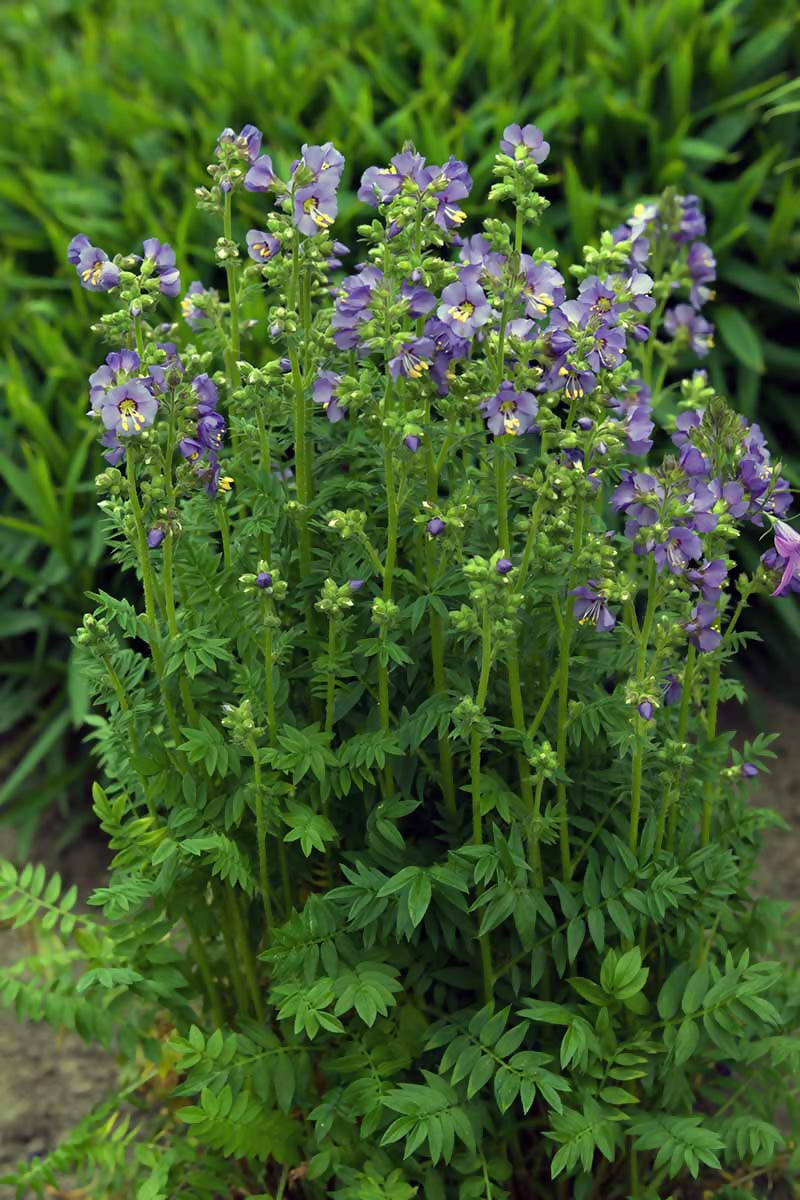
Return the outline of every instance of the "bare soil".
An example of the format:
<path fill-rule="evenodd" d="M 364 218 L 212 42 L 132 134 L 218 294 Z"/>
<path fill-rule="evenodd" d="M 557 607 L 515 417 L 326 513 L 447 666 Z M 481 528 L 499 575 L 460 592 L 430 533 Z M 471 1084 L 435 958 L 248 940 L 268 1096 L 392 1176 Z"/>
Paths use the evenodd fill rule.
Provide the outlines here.
<path fill-rule="evenodd" d="M 115 1084 L 115 1066 L 110 1056 L 70 1034 L 56 1033 L 45 1025 L 17 1022 L 12 1013 L 0 1009 L 0 1177 L 23 1159 L 51 1151 L 79 1118 Z M 759 881 L 765 895 L 784 900 L 800 910 L 800 710 L 758 691 L 747 715 L 737 706 L 728 707 L 722 714 L 723 724 L 738 731 L 740 739 L 763 729 L 782 733 L 774 748 L 779 755 L 770 774 L 760 777 L 753 799 L 777 810 L 791 827 L 790 832 L 771 831 L 766 834 Z M 53 837 L 43 833 L 34 857 L 60 872 L 66 884 L 76 884 L 83 899 L 106 881 L 107 856 L 102 842 L 90 836 L 81 838 L 61 854 L 55 855 Z M 0 928 L 0 968 L 31 950 L 22 933 Z M 13 858 L 13 844 L 8 834 L 0 831 L 0 855 Z M 14 1190 L 0 1186 L 0 1200 L 13 1200 Z"/>

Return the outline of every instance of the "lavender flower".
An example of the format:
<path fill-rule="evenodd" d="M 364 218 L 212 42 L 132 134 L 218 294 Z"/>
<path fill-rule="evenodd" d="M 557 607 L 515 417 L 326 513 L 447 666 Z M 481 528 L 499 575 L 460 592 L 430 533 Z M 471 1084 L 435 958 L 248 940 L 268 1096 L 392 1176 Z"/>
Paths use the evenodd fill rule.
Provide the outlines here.
<path fill-rule="evenodd" d="M 754 764 L 750 762 L 742 762 L 740 772 L 742 777 L 748 779 L 756 777 L 760 773 L 758 767 Z"/>
<path fill-rule="evenodd" d="M 299 232 L 311 236 L 329 228 L 333 223 L 338 211 L 338 203 L 336 193 L 337 179 L 333 173 L 326 175 L 321 175 L 319 179 L 308 185 L 297 188 L 294 194 L 293 205 L 294 222 Z"/>
<path fill-rule="evenodd" d="M 511 559 L 505 558 L 501 558 L 496 565 L 496 570 L 499 575 L 503 577 L 508 575 L 513 568 L 513 563 Z"/>
<path fill-rule="evenodd" d="M 108 255 L 101 249 L 93 246 L 88 241 L 82 242 L 86 235 L 79 235 L 70 242 L 68 250 L 68 260 L 74 263 L 82 287 L 88 290 L 100 292 L 108 291 L 117 286 L 120 280 L 120 269 L 108 259 Z M 79 250 L 77 262 L 74 262 L 75 255 Z"/>
<path fill-rule="evenodd" d="M 83 234 L 79 234 L 74 236 L 69 243 L 67 253 L 67 260 L 69 264 L 77 266 L 83 251 L 92 248 L 91 242 L 87 235 Z"/>
<path fill-rule="evenodd" d="M 226 423 L 224 417 L 217 412 L 210 412 L 200 417 L 197 426 L 197 439 L 204 448 L 217 450 L 222 446 L 224 435 L 226 431 Z"/>
<path fill-rule="evenodd" d="M 538 165 L 546 159 L 551 146 L 543 138 L 541 131 L 534 124 L 526 124 L 523 128 L 518 124 L 510 124 L 504 130 L 503 137 L 499 144 L 502 152 L 517 161 L 531 160 Z"/>
<path fill-rule="evenodd" d="M 418 436 L 413 434 L 409 434 L 403 439 L 403 443 L 410 452 L 415 454 L 418 451 L 420 440 Z"/>
<path fill-rule="evenodd" d="M 702 242 L 694 242 L 688 251 L 687 265 L 691 279 L 690 302 L 696 308 L 700 308 L 708 300 L 714 298 L 714 292 L 705 285 L 716 280 L 716 261 L 710 247 Z"/>
<path fill-rule="evenodd" d="M 728 576 L 728 567 L 723 559 L 715 559 L 687 572 L 687 577 L 692 586 L 700 591 L 704 600 L 708 602 L 717 603 L 721 596 L 721 590 Z"/>
<path fill-rule="evenodd" d="M 520 264 L 525 280 L 521 293 L 527 316 L 533 319 L 538 319 L 546 316 L 552 307 L 565 301 L 564 277 L 550 264 L 546 262 L 535 263 L 529 255 L 521 255 Z"/>
<path fill-rule="evenodd" d="M 274 257 L 280 250 L 280 243 L 277 238 L 261 230 L 252 229 L 247 231 L 246 238 L 249 256 L 256 262 L 265 263 Z"/>
<path fill-rule="evenodd" d="M 149 531 L 147 535 L 147 544 L 150 549 L 158 549 L 164 540 L 165 532 L 163 528 L 156 526 Z"/>
<path fill-rule="evenodd" d="M 362 579 L 353 579 L 348 581 L 348 587 L 353 591 L 359 591 L 364 585 L 365 581 Z"/>
<path fill-rule="evenodd" d="M 158 401 L 146 385 L 137 379 L 114 387 L 105 394 L 101 401 L 100 414 L 105 428 L 120 437 L 127 437 L 138 434 L 153 424 L 158 407 Z"/>
<path fill-rule="evenodd" d="M 321 404 L 330 422 L 338 422 L 346 416 L 346 410 L 342 407 L 337 398 L 336 391 L 341 379 L 340 375 L 331 371 L 321 371 L 314 382 L 312 390 L 314 402 Z"/>
<path fill-rule="evenodd" d="M 664 320 L 664 328 L 671 337 L 676 338 L 684 335 L 692 351 L 703 358 L 713 346 L 713 326 L 689 304 L 680 304 L 667 311 Z"/>
<path fill-rule="evenodd" d="M 702 558 L 703 549 L 700 537 L 692 530 L 685 527 L 671 527 L 667 538 L 664 542 L 656 544 L 653 550 L 656 565 L 659 572 L 666 565 L 672 574 L 679 575 L 684 572 L 690 560 L 698 560 Z"/>
<path fill-rule="evenodd" d="M 480 410 L 486 419 L 488 427 L 495 437 L 507 435 L 521 435 L 528 432 L 533 428 L 538 411 L 538 402 L 532 394 L 526 391 L 516 392 L 511 381 L 504 381 L 500 386 L 497 394 L 481 403 Z"/>
<path fill-rule="evenodd" d="M 257 573 L 254 581 L 256 586 L 261 589 L 266 589 L 271 587 L 273 582 L 273 577 L 270 572 L 262 571 Z"/>
<path fill-rule="evenodd" d="M 212 413 L 216 413 L 218 402 L 218 392 L 216 386 L 205 372 L 193 378 L 191 386 L 197 398 L 197 409 L 198 417 L 202 418 Z"/>
<path fill-rule="evenodd" d="M 590 580 L 587 585 L 583 585 L 571 590 L 570 595 L 577 597 L 573 611 L 580 624 L 593 623 L 598 632 L 607 632 L 612 630 L 616 623 L 616 618 L 609 609 L 604 594 L 598 590 L 598 585 L 596 581 Z"/>
<path fill-rule="evenodd" d="M 186 293 L 181 301 L 181 309 L 182 315 L 191 329 L 197 330 L 207 318 L 207 313 L 196 305 L 193 298 L 202 295 L 211 294 L 200 281 L 193 281 L 189 286 Z"/>
<path fill-rule="evenodd" d="M 639 716 L 645 721 L 649 722 L 653 718 L 654 708 L 652 702 L 646 699 L 639 703 L 638 708 Z"/>
<path fill-rule="evenodd" d="M 140 364 L 139 356 L 135 351 L 124 349 L 120 351 L 112 351 L 106 357 L 106 361 L 89 376 L 91 413 L 99 413 L 102 402 L 109 390 L 133 376 L 138 375 Z"/>
<path fill-rule="evenodd" d="M 426 525 L 427 531 L 431 537 L 437 537 L 445 530 L 445 523 L 440 517 L 434 517 L 429 520 Z"/>
<path fill-rule="evenodd" d="M 800 581 L 800 535 L 791 526 L 780 520 L 774 520 L 774 550 L 783 562 L 783 568 L 781 580 L 771 595 L 778 596 L 783 594 L 790 589 L 793 582 Z"/>
<path fill-rule="evenodd" d="M 702 652 L 711 652 L 719 646 L 722 640 L 722 634 L 713 627 L 718 621 L 719 613 L 716 605 L 711 603 L 703 602 L 691 610 L 691 620 L 683 626 L 690 636 L 690 641 Z"/>
<path fill-rule="evenodd" d="M 270 155 L 264 154 L 254 159 L 244 178 L 244 189 L 253 192 L 267 192 L 275 180 L 272 161 Z"/>
<path fill-rule="evenodd" d="M 421 337 L 405 343 L 401 346 L 398 354 L 389 361 L 389 369 L 391 377 L 395 382 L 401 376 L 414 380 L 421 378 L 429 370 L 430 364 L 429 360 L 434 352 L 434 341 L 427 337 Z"/>
<path fill-rule="evenodd" d="M 154 267 L 154 276 L 158 279 L 159 289 L 162 294 L 168 297 L 174 297 L 178 295 L 181 287 L 179 270 L 176 265 L 176 258 L 175 253 L 169 245 L 161 242 L 156 238 L 149 238 L 144 241 L 143 245 L 145 261 L 151 262 Z"/>
<path fill-rule="evenodd" d="M 471 339 L 479 328 L 484 325 L 491 319 L 492 311 L 485 294 L 477 281 L 477 268 L 467 267 L 462 270 L 459 280 L 444 288 L 437 314 L 440 320 L 460 339 Z"/>

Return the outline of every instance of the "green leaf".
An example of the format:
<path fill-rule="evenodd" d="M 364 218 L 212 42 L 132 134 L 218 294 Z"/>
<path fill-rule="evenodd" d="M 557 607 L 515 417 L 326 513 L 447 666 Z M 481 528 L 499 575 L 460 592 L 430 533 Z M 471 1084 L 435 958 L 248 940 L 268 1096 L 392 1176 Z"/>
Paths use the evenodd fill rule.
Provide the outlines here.
<path fill-rule="evenodd" d="M 740 310 L 727 306 L 717 306 L 713 313 L 721 339 L 732 354 L 747 367 L 760 375 L 765 371 L 764 355 L 759 335 L 747 318 Z"/>

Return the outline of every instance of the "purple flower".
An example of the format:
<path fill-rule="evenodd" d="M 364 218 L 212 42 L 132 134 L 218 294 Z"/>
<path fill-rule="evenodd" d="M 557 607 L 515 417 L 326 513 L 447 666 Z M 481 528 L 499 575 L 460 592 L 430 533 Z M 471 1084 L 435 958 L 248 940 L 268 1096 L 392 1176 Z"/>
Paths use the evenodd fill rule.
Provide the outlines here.
<path fill-rule="evenodd" d="M 500 143 L 500 148 L 503 153 L 518 161 L 529 159 L 538 164 L 544 161 L 550 150 L 550 144 L 544 140 L 541 132 L 535 125 L 527 124 L 523 127 L 518 124 L 510 124 L 504 130 L 503 137 Z"/>
<path fill-rule="evenodd" d="M 164 529 L 157 526 L 149 531 L 147 535 L 147 544 L 150 549 L 157 549 L 163 542 L 165 535 Z"/>
<path fill-rule="evenodd" d="M 468 266 L 477 266 L 482 274 L 498 280 L 501 278 L 503 266 L 506 260 L 504 255 L 498 252 L 492 251 L 489 241 L 480 233 L 463 240 L 459 253 L 460 262 Z M 528 256 L 521 256 L 532 263 Z"/>
<path fill-rule="evenodd" d="M 259 588 L 264 589 L 271 588 L 273 581 L 273 577 L 271 573 L 264 571 L 260 571 L 255 578 L 255 585 Z"/>
<path fill-rule="evenodd" d="M 638 704 L 638 713 L 643 720 L 648 722 L 652 719 L 654 710 L 652 702 L 645 699 Z"/>
<path fill-rule="evenodd" d="M 740 772 L 742 777 L 747 779 L 756 777 L 759 773 L 758 767 L 754 764 L 750 762 L 742 762 Z"/>
<path fill-rule="evenodd" d="M 688 251 L 687 265 L 692 281 L 690 295 L 690 302 L 696 308 L 700 308 L 708 300 L 714 298 L 714 292 L 705 285 L 716 280 L 716 261 L 709 246 L 702 242 L 694 242 Z"/>
<path fill-rule="evenodd" d="M 340 182 L 345 160 L 343 155 L 335 147 L 332 142 L 327 142 L 321 145 L 310 145 L 304 144 L 301 149 L 301 160 L 303 164 L 312 174 L 315 182 L 325 176 L 335 180 L 336 186 Z"/>
<path fill-rule="evenodd" d="M 434 306 L 436 302 L 434 295 L 427 288 L 406 282 L 402 284 L 401 295 L 408 303 L 408 315 L 415 319 L 428 314 Z"/>
<path fill-rule="evenodd" d="M 226 423 L 224 417 L 217 412 L 210 412 L 200 417 L 197 426 L 197 439 L 204 448 L 217 450 L 221 447 L 226 429 Z"/>
<path fill-rule="evenodd" d="M 115 287 L 119 284 L 120 276 L 119 268 L 109 260 L 107 254 L 101 249 L 93 246 L 89 243 L 81 250 L 76 265 L 76 270 L 80 280 L 81 286 L 88 290 L 100 292 L 108 291 Z M 70 244 L 70 248 L 68 252 L 73 258 L 77 248 L 76 244 L 85 235 L 79 235 Z"/>
<path fill-rule="evenodd" d="M 771 595 L 776 596 L 784 594 L 791 586 L 795 580 L 800 580 L 800 536 L 791 526 L 780 520 L 775 520 L 773 528 L 775 553 L 783 560 L 783 568 L 781 580 Z"/>
<path fill-rule="evenodd" d="M 522 288 L 522 296 L 527 316 L 533 319 L 539 319 L 546 316 L 553 307 L 564 302 L 566 296 L 563 277 L 550 263 L 544 262 L 535 263 L 529 255 L 521 255 L 520 266 L 526 280 Z"/>
<path fill-rule="evenodd" d="M 125 456 L 125 447 L 113 431 L 105 431 L 100 440 L 101 445 L 105 448 L 103 455 L 104 460 L 111 466 L 117 466 Z"/>
<path fill-rule="evenodd" d="M 516 392 L 511 381 L 504 381 L 495 396 L 483 401 L 480 405 L 480 410 L 486 419 L 488 427 L 495 437 L 507 435 L 521 435 L 528 432 L 533 428 L 538 411 L 538 402 L 532 394 L 526 391 Z"/>
<path fill-rule="evenodd" d="M 333 223 L 338 211 L 336 189 L 338 180 L 332 171 L 309 184 L 296 189 L 293 202 L 294 222 L 299 232 L 311 236 L 328 229 Z"/>
<path fill-rule="evenodd" d="M 459 280 L 444 288 L 437 314 L 440 320 L 458 337 L 465 340 L 472 338 L 477 330 L 491 319 L 492 311 L 485 294 L 477 281 L 477 268 L 468 266 L 462 270 Z"/>
<path fill-rule="evenodd" d="M 582 370 L 572 364 L 567 363 L 558 367 L 557 381 L 562 387 L 568 399 L 581 399 L 584 395 L 589 394 L 594 390 L 596 383 L 596 376 L 590 370 Z"/>
<path fill-rule="evenodd" d="M 573 611 L 580 624 L 593 623 L 598 632 L 607 632 L 612 630 L 616 623 L 616 618 L 608 608 L 604 594 L 597 590 L 598 586 L 596 581 L 590 580 L 587 585 L 583 585 L 571 590 L 570 595 L 577 597 Z"/>
<path fill-rule="evenodd" d="M 79 234 L 72 238 L 68 246 L 67 255 L 67 260 L 69 264 L 77 266 L 83 251 L 91 248 L 91 242 L 87 235 L 83 234 Z"/>
<path fill-rule="evenodd" d="M 721 595 L 721 590 L 728 576 L 728 570 L 724 560 L 717 559 L 710 562 L 706 562 L 697 569 L 692 569 L 687 572 L 687 577 L 692 586 L 700 590 L 704 601 L 717 603 Z"/>
<path fill-rule="evenodd" d="M 106 362 L 89 376 L 91 412 L 99 413 L 102 401 L 108 391 L 130 377 L 138 375 L 140 364 L 139 356 L 135 351 L 124 349 L 120 351 L 112 351 L 106 357 Z"/>
<path fill-rule="evenodd" d="M 403 443 L 411 453 L 417 453 L 420 442 L 419 436 L 413 434 L 409 434 L 403 439 Z"/>
<path fill-rule="evenodd" d="M 435 351 L 430 373 L 440 395 L 447 395 L 454 362 L 468 357 L 470 345 L 468 341 L 457 335 L 448 324 L 434 316 L 424 325 L 424 333 L 434 341 Z"/>
<path fill-rule="evenodd" d="M 602 369 L 613 370 L 625 361 L 625 350 L 626 340 L 624 331 L 619 328 L 612 328 L 607 325 L 603 325 L 595 331 L 595 339 L 593 348 L 587 355 L 587 361 L 594 371 Z"/>
<path fill-rule="evenodd" d="M 195 304 L 193 297 L 201 295 L 210 294 L 200 281 L 193 281 L 189 286 L 186 293 L 181 301 L 181 312 L 188 325 L 194 330 L 200 327 L 207 318 L 206 312 Z"/>
<path fill-rule="evenodd" d="M 331 371 L 321 371 L 315 380 L 312 389 L 313 401 L 322 405 L 330 422 L 337 422 L 343 419 L 347 411 L 342 407 L 337 398 L 336 391 L 341 379 L 340 375 Z"/>
<path fill-rule="evenodd" d="M 183 366 L 174 343 L 156 343 L 158 349 L 165 351 L 166 357 L 165 362 L 148 366 L 149 381 L 149 385 L 156 394 L 164 393 L 172 383 L 179 379 L 183 371 Z"/>
<path fill-rule="evenodd" d="M 176 297 L 180 291 L 180 276 L 176 263 L 176 257 L 174 252 L 168 244 L 162 243 L 156 238 L 149 238 L 144 241 L 143 245 L 145 261 L 153 263 L 155 269 L 154 274 L 158 280 L 160 293 L 168 297 Z"/>
<path fill-rule="evenodd" d="M 679 304 L 665 313 L 664 328 L 671 337 L 676 338 L 681 334 L 685 337 L 691 349 L 703 358 L 713 346 L 713 326 L 689 304 Z"/>
<path fill-rule="evenodd" d="M 405 343 L 401 346 L 398 354 L 389 361 L 389 369 L 391 377 L 395 382 L 401 376 L 414 380 L 421 378 L 429 370 L 430 364 L 429 360 L 434 352 L 434 344 L 431 338 L 423 337 Z"/>
<path fill-rule="evenodd" d="M 202 418 L 216 412 L 218 403 L 218 392 L 216 386 L 205 372 L 193 378 L 191 386 L 197 396 L 197 409 L 198 417 Z"/>
<path fill-rule="evenodd" d="M 412 150 L 407 150 L 393 157 L 388 168 L 370 167 L 363 174 L 357 196 L 360 201 L 376 208 L 379 203 L 387 203 L 396 197 L 402 189 L 405 180 L 411 181 L 419 191 L 427 186 L 432 168 L 426 168 L 426 159 Z"/>
<path fill-rule="evenodd" d="M 270 155 L 264 154 L 255 159 L 244 177 L 244 189 L 252 192 L 267 192 L 275 179 L 272 161 Z"/>
<path fill-rule="evenodd" d="M 673 673 L 667 676 L 662 686 L 662 691 L 663 701 L 666 706 L 670 706 L 680 702 L 683 692 L 683 685 L 681 679 Z"/>
<path fill-rule="evenodd" d="M 496 571 L 501 576 L 507 576 L 513 568 L 513 561 L 507 558 L 501 558 L 496 565 Z"/>
<path fill-rule="evenodd" d="M 579 284 L 579 290 L 578 303 L 586 310 L 586 319 L 593 317 L 599 319 L 608 326 L 613 326 L 618 321 L 622 306 L 617 297 L 616 292 L 605 284 L 596 276 L 589 276 Z M 582 324 L 586 323 L 585 319 Z"/>
<path fill-rule="evenodd" d="M 348 587 L 353 591 L 359 591 L 364 585 L 365 581 L 362 579 L 353 579 L 348 581 Z"/>
<path fill-rule="evenodd" d="M 178 445 L 178 449 L 181 455 L 190 462 L 194 464 L 202 457 L 206 448 L 195 438 L 187 438 L 180 439 Z"/>
<path fill-rule="evenodd" d="M 263 231 L 252 229 L 247 231 L 246 238 L 249 256 L 256 262 L 265 263 L 275 256 L 280 250 L 280 243 L 277 238 Z"/>
<path fill-rule="evenodd" d="M 716 649 L 722 641 L 722 634 L 713 627 L 718 620 L 719 613 L 716 604 L 702 602 L 691 611 L 691 620 L 683 626 L 690 636 L 690 641 L 702 652 L 710 652 Z"/>
<path fill-rule="evenodd" d="M 431 537 L 436 537 L 440 535 L 445 528 L 445 523 L 440 517 L 434 517 L 429 520 L 426 525 L 427 531 Z"/>
<path fill-rule="evenodd" d="M 126 437 L 138 434 L 153 424 L 158 407 L 158 401 L 144 383 L 138 380 L 133 380 L 114 387 L 106 393 L 101 402 L 100 413 L 105 428 L 120 437 Z"/>
<path fill-rule="evenodd" d="M 467 198 L 472 186 L 472 180 L 466 165 L 452 156 L 447 163 L 437 172 L 429 182 L 427 190 L 436 193 L 438 204 L 434 218 L 434 222 L 446 231 L 461 225 L 466 218 L 464 211 L 458 207 L 456 201 Z"/>
<path fill-rule="evenodd" d="M 683 573 L 690 560 L 701 560 L 703 551 L 702 542 L 699 536 L 694 531 L 684 527 L 672 527 L 669 531 L 668 539 L 664 542 L 655 545 L 653 552 L 657 567 L 660 572 L 665 564 L 672 574 L 679 575 Z"/>
<path fill-rule="evenodd" d="M 682 212 L 678 231 L 672 235 L 674 240 L 679 243 L 684 243 L 704 236 L 706 232 L 706 222 L 701 210 L 699 198 L 693 194 L 680 197 Z"/>

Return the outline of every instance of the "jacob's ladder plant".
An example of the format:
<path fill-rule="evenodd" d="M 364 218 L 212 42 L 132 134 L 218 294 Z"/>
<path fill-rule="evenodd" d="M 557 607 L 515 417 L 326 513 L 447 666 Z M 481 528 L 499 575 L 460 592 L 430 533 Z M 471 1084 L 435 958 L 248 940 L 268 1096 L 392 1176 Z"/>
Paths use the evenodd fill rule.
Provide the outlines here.
<path fill-rule="evenodd" d="M 193 281 L 181 299 L 182 322 L 168 320 L 182 285 L 171 247 L 148 237 L 140 254 L 112 257 L 79 234 L 68 248 L 83 287 L 106 294 L 112 309 L 93 327 L 110 347 L 88 393 L 109 466 L 97 479 L 111 556 L 142 582 L 138 605 L 98 592 L 77 638 L 95 701 L 96 813 L 115 853 L 110 883 L 91 896 L 99 914 L 86 916 L 43 869 L 2 867 L 0 915 L 34 929 L 37 950 L 0 976 L 0 993 L 21 1015 L 76 1029 L 119 1055 L 122 1081 L 49 1157 L 24 1164 L 8 1179 L 27 1197 L 72 1174 L 92 1195 L 157 1200 L 237 1196 L 350 1200 L 692 1196 L 692 1180 L 730 1198 L 789 1153 L 774 1118 L 800 1058 L 789 972 L 770 957 L 780 909 L 751 895 L 760 830 L 775 819 L 747 802 L 748 783 L 771 756 L 765 736 L 738 752 L 717 728 L 719 701 L 738 692 L 724 670 L 747 639 L 738 623 L 753 595 L 800 591 L 800 537 L 788 522 L 789 490 L 762 439 L 696 371 L 680 380 L 674 370 L 683 351 L 708 354 L 713 330 L 704 313 L 715 265 L 696 198 L 669 191 L 600 239 L 566 275 L 534 244 L 548 145 L 532 125 L 504 130 L 491 197 L 514 215 L 468 234 L 464 206 L 473 184 L 464 162 L 431 165 L 411 146 L 362 177 L 362 261 L 348 269 L 334 233 L 342 158 L 333 145 L 305 145 L 288 172 L 276 171 L 254 126 L 222 132 L 199 204 L 221 220 L 215 255 L 226 289 Z M 732 573 L 736 537 L 749 522 L 775 538 L 754 575 Z M 244 191 L 263 198 L 261 229 L 239 230 L 236 207 Z"/>

